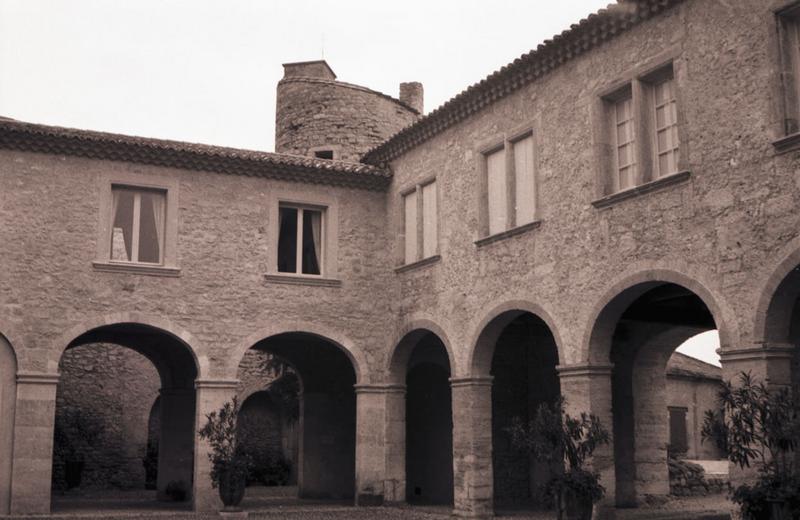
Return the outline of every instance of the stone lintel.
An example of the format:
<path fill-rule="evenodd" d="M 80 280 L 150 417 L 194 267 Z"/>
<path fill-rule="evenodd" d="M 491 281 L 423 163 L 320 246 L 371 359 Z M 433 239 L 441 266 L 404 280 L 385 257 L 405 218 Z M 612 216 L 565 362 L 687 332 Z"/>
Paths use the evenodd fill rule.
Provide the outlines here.
<path fill-rule="evenodd" d="M 451 388 L 467 387 L 492 386 L 493 378 L 492 376 L 475 376 L 477 377 L 472 377 L 450 378 Z"/>
<path fill-rule="evenodd" d="M 355 394 L 389 394 L 393 393 L 404 394 L 406 391 L 406 386 L 401 384 L 354 384 Z"/>
<path fill-rule="evenodd" d="M 240 382 L 238 379 L 199 379 L 195 381 L 195 389 L 237 389 Z"/>
<path fill-rule="evenodd" d="M 583 377 L 607 377 L 611 375 L 613 370 L 613 364 L 579 364 L 577 365 L 557 365 L 556 369 L 561 379 Z"/>
<path fill-rule="evenodd" d="M 52 385 L 57 385 L 60 378 L 60 373 L 26 372 L 18 372 L 16 380 L 18 384 L 29 384 Z"/>
<path fill-rule="evenodd" d="M 734 362 L 736 363 L 748 361 L 766 360 L 773 359 L 783 359 L 790 360 L 796 347 L 788 343 L 766 343 L 759 346 L 739 349 L 717 349 L 717 352 L 720 356 L 722 364 Z"/>

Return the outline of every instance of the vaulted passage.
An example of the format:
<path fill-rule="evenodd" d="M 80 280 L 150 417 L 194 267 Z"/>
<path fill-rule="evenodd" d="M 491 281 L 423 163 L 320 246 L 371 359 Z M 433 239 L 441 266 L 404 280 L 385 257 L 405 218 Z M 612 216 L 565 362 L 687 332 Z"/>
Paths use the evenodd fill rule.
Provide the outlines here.
<path fill-rule="evenodd" d="M 778 286 L 769 305 L 766 316 L 764 336 L 767 346 L 782 348 L 789 347 L 788 360 L 774 360 L 776 366 L 770 367 L 770 377 L 773 382 L 790 386 L 796 411 L 800 416 L 800 265 L 789 272 Z M 796 463 L 800 468 L 800 450 L 795 450 Z M 788 363 L 788 372 L 782 365 Z"/>
<path fill-rule="evenodd" d="M 436 335 L 429 333 L 422 337 L 413 349 L 409 360 L 406 381 L 406 496 L 408 503 L 443 504 L 453 504 L 452 421 L 452 412 L 449 363 L 445 347 Z"/>
<path fill-rule="evenodd" d="M 340 346 L 322 337 L 300 332 L 276 335 L 260 341 L 253 346 L 240 365 L 240 378 L 248 357 L 255 353 L 261 354 L 269 366 L 268 372 L 260 382 L 255 379 L 247 384 L 252 391 L 241 406 L 240 419 L 247 430 L 251 430 L 249 442 L 258 456 L 262 456 L 266 473 L 253 476 L 254 485 L 266 484 L 273 485 L 297 484 L 299 497 L 341 500 L 354 498 L 356 401 L 354 387 L 356 377 L 352 362 Z M 247 503 L 253 506 L 258 498 L 248 487 Z M 278 455 L 287 466 L 281 470 L 273 461 Z M 289 474 L 278 476 L 285 469 Z"/>
<path fill-rule="evenodd" d="M 141 507 L 144 499 L 174 502 L 168 507 L 190 507 L 194 461 L 195 394 L 194 386 L 197 370 L 194 357 L 188 346 L 170 334 L 153 327 L 132 323 L 105 326 L 89 331 L 70 342 L 60 360 L 59 369 L 62 375 L 57 391 L 53 465 L 53 510 L 82 508 L 76 494 L 96 493 L 111 488 L 121 490 L 154 489 L 149 493 L 137 492 L 130 507 Z M 124 509 L 127 505 L 126 499 L 119 499 L 114 507 Z"/>
<path fill-rule="evenodd" d="M 495 507 L 499 509 L 520 507 L 536 509 L 544 507 L 544 498 L 541 493 L 541 488 L 555 471 L 560 471 L 560 465 L 549 466 L 514 448 L 511 444 L 508 429 L 515 419 L 527 424 L 535 415 L 537 409 L 540 405 L 553 403 L 560 394 L 557 371 L 558 355 L 555 341 L 550 330 L 542 320 L 530 313 L 522 313 L 510 320 L 500 331 L 495 344 L 491 363 L 492 387 L 492 455 Z M 497 318 L 507 320 L 510 316 Z"/>
<path fill-rule="evenodd" d="M 651 282 L 630 288 L 611 301 L 601 315 L 597 330 L 613 331 L 604 340 L 609 348 L 609 360 L 613 365 L 612 383 L 613 445 L 616 481 L 616 502 L 618 507 L 636 507 L 647 495 L 667 495 L 669 491 L 667 459 L 671 427 L 674 439 L 683 438 L 686 422 L 679 409 L 673 408 L 672 425 L 668 409 L 667 386 L 667 364 L 674 351 L 686 340 L 703 332 L 716 329 L 714 318 L 702 299 L 684 287 L 670 283 Z"/>

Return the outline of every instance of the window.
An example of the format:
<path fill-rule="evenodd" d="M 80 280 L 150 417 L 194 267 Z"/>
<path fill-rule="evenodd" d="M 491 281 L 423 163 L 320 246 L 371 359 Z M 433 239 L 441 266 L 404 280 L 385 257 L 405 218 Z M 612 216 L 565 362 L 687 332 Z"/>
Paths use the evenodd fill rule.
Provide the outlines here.
<path fill-rule="evenodd" d="M 181 273 L 177 266 L 178 180 L 165 177 L 141 174 L 110 174 L 102 177 L 101 198 L 99 202 L 100 233 L 97 241 L 96 256 L 92 266 L 98 270 L 162 276 L 177 276 Z"/>
<path fill-rule="evenodd" d="M 781 136 L 790 136 L 800 132 L 800 3 L 795 3 L 777 12 L 778 18 L 779 38 L 781 59 L 780 74 L 783 90 L 783 123 L 780 134 Z"/>
<path fill-rule="evenodd" d="M 655 116 L 656 148 L 657 160 L 657 177 L 661 177 L 678 172 L 679 154 L 680 150 L 677 123 L 677 105 L 674 92 L 674 80 L 671 76 L 661 80 L 653 86 L 654 96 L 653 96 Z"/>
<path fill-rule="evenodd" d="M 481 235 L 490 236 L 536 222 L 537 213 L 536 198 L 536 180 L 533 133 L 529 129 L 521 133 L 517 133 L 504 140 L 502 144 L 487 148 L 481 153 L 483 184 L 485 190 L 482 197 L 483 203 L 482 213 L 485 217 Z"/>
<path fill-rule="evenodd" d="M 318 208 L 313 208 L 282 205 L 279 208 L 277 271 L 281 273 L 291 273 L 309 275 L 321 275 L 323 263 L 323 245 L 324 241 L 323 210 Z"/>
<path fill-rule="evenodd" d="M 616 135 L 616 168 L 620 189 L 626 189 L 635 185 L 635 136 L 633 116 L 632 99 L 629 92 L 624 98 L 614 102 L 615 125 Z"/>
<path fill-rule="evenodd" d="M 120 186 L 112 186 L 112 231 L 110 245 L 110 260 L 118 262 L 125 262 L 159 264 L 163 261 L 166 196 L 165 191 L 139 189 Z"/>
<path fill-rule="evenodd" d="M 334 154 L 333 150 L 316 150 L 318 151 L 314 151 L 314 156 L 317 158 L 322 159 L 333 160 L 334 158 Z"/>
<path fill-rule="evenodd" d="M 670 63 L 633 79 L 620 88 L 601 96 L 601 116 L 604 121 L 597 126 L 603 129 L 599 141 L 601 154 L 599 158 L 602 192 L 603 196 L 631 189 L 678 173 L 685 169 L 682 165 L 678 102 L 673 67 Z"/>
<path fill-rule="evenodd" d="M 404 264 L 410 264 L 426 258 L 430 258 L 438 255 L 438 217 L 437 182 L 433 180 L 417 186 L 403 194 L 403 202 Z"/>
<path fill-rule="evenodd" d="M 687 415 L 688 409 L 684 407 L 668 407 L 669 417 L 669 437 L 670 451 L 676 453 L 686 453 L 688 449 L 687 420 Z"/>

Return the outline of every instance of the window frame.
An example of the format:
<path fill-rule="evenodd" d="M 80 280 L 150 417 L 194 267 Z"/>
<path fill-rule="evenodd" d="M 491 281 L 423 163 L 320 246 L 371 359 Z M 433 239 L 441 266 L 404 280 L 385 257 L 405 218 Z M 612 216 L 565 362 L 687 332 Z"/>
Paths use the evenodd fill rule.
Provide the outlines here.
<path fill-rule="evenodd" d="M 401 253 L 399 257 L 399 267 L 412 266 L 422 262 L 431 261 L 440 258 L 440 236 L 441 228 L 440 223 L 441 191 L 436 175 L 425 178 L 411 186 L 399 191 L 401 203 L 400 208 L 400 225 L 399 242 Z M 435 246 L 431 255 L 425 255 L 425 223 L 424 188 L 435 183 L 436 216 L 433 224 L 436 235 Z M 414 227 L 416 238 L 416 253 L 415 258 L 408 260 L 406 256 L 406 225 L 407 221 L 406 214 L 406 197 L 415 193 L 416 201 L 416 221 Z"/>
<path fill-rule="evenodd" d="M 266 273 L 263 278 L 268 282 L 291 284 L 327 286 L 337 286 L 341 285 L 338 275 L 338 199 L 329 193 L 325 193 L 313 186 L 303 190 L 271 190 L 267 201 L 268 213 L 267 235 L 268 240 Z M 321 234 L 322 249 L 320 271 L 319 275 L 278 271 L 279 212 L 281 207 L 297 207 L 322 211 Z"/>
<path fill-rule="evenodd" d="M 800 148 L 800 1 L 794 0 L 773 10 L 775 17 L 777 39 L 771 48 L 776 65 L 776 73 L 778 77 L 775 82 L 776 96 L 779 100 L 776 118 L 778 122 L 775 126 L 773 145 L 780 152 L 794 150 Z"/>
<path fill-rule="evenodd" d="M 540 195 L 540 166 L 539 162 L 540 136 L 535 130 L 536 124 L 526 123 L 492 139 L 479 143 L 475 150 L 478 176 L 478 201 L 479 211 L 478 236 L 475 243 L 480 246 L 495 240 L 518 234 L 532 228 L 538 227 L 541 218 Z M 532 154 L 533 208 L 533 219 L 529 222 L 519 223 L 516 190 L 517 181 L 516 176 L 515 145 L 529 137 L 531 138 Z M 505 177 L 505 220 L 506 228 L 492 233 L 490 219 L 489 181 L 488 156 L 500 151 L 504 151 Z"/>
<path fill-rule="evenodd" d="M 276 273 L 283 275 L 307 277 L 320 278 L 324 278 L 327 243 L 327 228 L 326 219 L 327 207 L 310 204 L 301 204 L 285 202 L 279 202 L 278 206 L 279 220 L 280 218 L 280 209 L 285 208 L 297 210 L 295 257 L 295 261 L 296 271 L 280 271 L 278 267 L 279 257 L 279 251 L 276 252 L 276 260 L 275 269 Z M 320 272 L 319 274 L 307 273 L 302 272 L 303 254 L 303 235 L 305 216 L 305 211 L 315 211 L 321 213 L 320 234 L 320 242 L 321 250 L 318 263 Z M 278 233 L 276 247 L 280 240 L 280 226 L 278 226 Z"/>
<path fill-rule="evenodd" d="M 599 208 L 620 200 L 688 179 L 689 175 L 689 148 L 685 133 L 683 110 L 684 105 L 680 85 L 685 65 L 677 50 L 670 50 L 643 65 L 623 75 L 622 79 L 598 91 L 593 112 L 593 118 L 596 172 L 596 200 L 591 203 Z M 674 124 L 678 147 L 671 149 L 669 153 L 676 153 L 675 171 L 664 174 L 660 173 L 655 97 L 655 92 L 658 85 L 668 80 L 672 81 L 672 92 L 675 119 Z M 618 139 L 615 109 L 617 103 L 629 95 L 632 101 L 634 142 L 633 159 L 635 167 L 632 185 L 623 188 L 619 174 L 618 151 Z"/>
<path fill-rule="evenodd" d="M 179 183 L 177 179 L 161 176 L 141 174 L 114 174 L 101 176 L 99 190 L 98 229 L 95 256 L 92 265 L 96 270 L 160 276 L 180 276 L 177 258 L 178 228 L 178 209 Z M 137 191 L 156 191 L 165 193 L 164 221 L 163 236 L 161 240 L 160 263 L 113 260 L 111 247 L 113 235 L 113 191 L 115 187 Z"/>

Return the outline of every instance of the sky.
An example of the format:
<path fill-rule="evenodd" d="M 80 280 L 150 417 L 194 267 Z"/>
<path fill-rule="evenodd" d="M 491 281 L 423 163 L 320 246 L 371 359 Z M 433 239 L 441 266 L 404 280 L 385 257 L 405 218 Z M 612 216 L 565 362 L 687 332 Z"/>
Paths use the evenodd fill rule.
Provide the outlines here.
<path fill-rule="evenodd" d="M 605 5 L 611 0 L 562 0 L 553 3 L 540 0 L 407 0 L 390 2 L 370 0 L 0 0 L 0 116 L 47 124 L 270 151 L 274 148 L 275 90 L 286 62 L 326 59 L 341 81 L 362 85 L 397 97 L 400 81 L 420 81 L 424 84 L 426 112 Z"/>
<path fill-rule="evenodd" d="M 396 97 L 401 81 L 422 81 L 425 91 L 425 109 L 427 113 L 474 83 L 609 3 L 610 0 L 493 0 L 405 0 L 396 2 L 353 0 L 0 0 L 0 116 L 38 123 L 266 151 L 274 150 L 275 89 L 283 73 L 282 63 L 326 59 L 341 81 L 362 85 Z M 680 351 L 719 365 L 715 331 L 684 343 Z"/>

